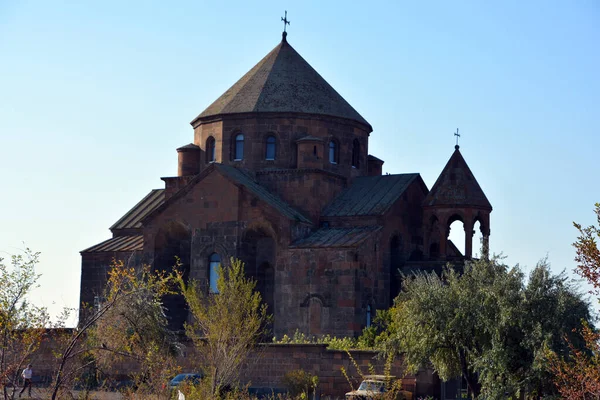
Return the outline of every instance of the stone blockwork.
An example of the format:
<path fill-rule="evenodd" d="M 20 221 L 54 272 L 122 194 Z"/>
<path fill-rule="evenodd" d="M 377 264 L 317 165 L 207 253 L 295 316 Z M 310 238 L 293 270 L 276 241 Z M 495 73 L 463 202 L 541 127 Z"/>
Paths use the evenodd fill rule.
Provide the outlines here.
<path fill-rule="evenodd" d="M 297 141 L 310 136 L 321 140 L 317 150 L 317 155 L 324 170 L 348 178 L 367 175 L 368 138 L 370 130 L 361 124 L 352 121 L 330 117 L 280 113 L 271 115 L 260 114 L 221 116 L 204 121 L 194 127 L 194 143 L 204 151 L 209 137 L 214 137 L 216 144 L 216 162 L 232 165 L 254 171 L 269 169 L 285 169 L 298 167 L 297 152 Z M 241 133 L 244 135 L 244 153 L 242 160 L 234 161 L 233 152 L 236 136 Z M 274 160 L 266 160 L 266 138 L 273 134 L 276 139 L 276 155 Z M 352 168 L 352 151 L 355 138 L 360 144 L 359 168 Z M 329 162 L 328 145 L 333 140 L 336 144 L 336 163 Z M 206 156 L 200 162 L 207 166 Z"/>
<path fill-rule="evenodd" d="M 282 199 L 304 213 L 314 224 L 318 224 L 322 209 L 346 186 L 346 180 L 343 176 L 317 169 L 306 170 L 306 169 L 289 169 L 273 171 L 267 170 L 257 172 L 257 178 L 260 183 L 271 191 L 279 194 Z"/>
<path fill-rule="evenodd" d="M 301 369 L 319 377 L 318 393 L 323 397 L 342 398 L 345 393 L 358 386 L 362 375 L 370 374 L 371 370 L 378 374 L 383 374 L 385 369 L 384 360 L 374 351 L 350 351 L 350 357 L 346 351 L 328 350 L 326 345 L 318 344 L 270 344 L 258 346 L 243 366 L 239 376 L 240 386 L 249 385 L 253 387 L 285 389 L 283 378 L 286 373 Z M 40 348 L 27 362 L 34 364 L 35 382 L 46 385 L 51 382 L 58 364 L 53 352 L 60 350 L 57 340 L 58 336 L 71 334 L 71 330 L 49 330 L 47 337 Z M 431 370 L 423 369 L 415 375 L 406 374 L 402 362 L 402 358 L 398 357 L 392 364 L 391 375 L 402 379 L 404 388 L 412 392 L 416 397 L 429 395 L 439 398 L 440 388 L 440 380 Z M 196 372 L 201 370 L 195 350 L 190 342 L 183 345 L 184 351 L 178 362 L 184 372 Z M 130 375 L 139 369 L 138 363 L 126 359 L 112 366 L 108 378 L 115 380 L 128 380 Z M 342 368 L 346 371 L 350 381 L 343 375 Z"/>
<path fill-rule="evenodd" d="M 112 252 L 104 252 L 82 253 L 82 271 L 80 291 L 80 304 L 89 307 L 94 305 L 94 301 L 96 297 L 101 300 L 104 293 L 105 286 L 108 278 L 108 273 L 112 264 L 115 260 L 119 260 L 130 265 L 139 265 L 141 258 L 137 255 L 131 252 Z M 85 307 L 80 307 L 80 322 L 84 316 L 81 313 Z"/>
<path fill-rule="evenodd" d="M 345 393 L 358 386 L 361 380 L 361 375 L 369 375 L 369 364 L 377 374 L 384 374 L 384 360 L 378 357 L 376 352 L 368 351 L 350 351 L 352 360 L 346 351 L 327 350 L 325 345 L 286 344 L 264 346 L 261 350 L 252 356 L 242 373 L 242 382 L 248 382 L 254 387 L 260 387 L 283 388 L 282 379 L 286 373 L 296 370 L 301 369 L 319 377 L 319 386 L 318 391 L 322 397 L 343 398 Z M 406 375 L 400 358 L 392 364 L 391 375 L 403 379 L 403 386 L 408 390 L 414 393 L 415 397 L 429 395 L 439 397 L 440 382 L 438 377 L 428 370 L 421 371 L 416 375 Z M 351 381 L 347 380 L 343 373 L 342 368 L 346 371 Z M 357 371 L 356 364 L 362 371 Z"/>
<path fill-rule="evenodd" d="M 274 317 L 274 334 L 293 334 L 295 330 L 314 335 L 358 336 L 379 310 L 388 308 L 399 292 L 403 272 L 438 269 L 448 261 L 461 262 L 472 255 L 472 228 L 479 222 L 485 243 L 490 233 L 489 216 L 492 208 L 457 147 L 432 189 L 428 190 L 418 173 L 382 175 L 383 161 L 368 153 L 372 126 L 318 74 L 291 46 L 284 35 L 280 44 L 228 90 L 192 121 L 194 141 L 178 149 L 178 176 L 162 178 L 166 188 L 153 190 L 111 227 L 113 238 L 82 251 L 81 301 L 90 302 L 101 290 L 106 280 L 106 269 L 112 257 L 125 258 L 134 250 L 143 253 L 141 260 L 159 270 L 170 270 L 178 257 L 185 279 L 196 279 L 208 290 L 218 264 L 227 265 L 232 256 L 245 262 L 247 275 L 256 280 L 257 286 Z M 172 297 L 167 304 L 171 327 L 180 329 L 188 316 L 183 298 Z M 455 220 L 463 221 L 467 235 L 464 256 L 448 239 L 448 227 Z"/>

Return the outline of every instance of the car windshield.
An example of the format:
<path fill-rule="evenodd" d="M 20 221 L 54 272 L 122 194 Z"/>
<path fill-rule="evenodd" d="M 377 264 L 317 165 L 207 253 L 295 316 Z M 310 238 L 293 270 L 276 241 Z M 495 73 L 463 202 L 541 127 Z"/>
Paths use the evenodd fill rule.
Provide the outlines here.
<path fill-rule="evenodd" d="M 376 392 L 384 392 L 385 387 L 384 382 L 376 381 L 363 381 L 360 385 L 358 390 L 362 390 Z"/>
<path fill-rule="evenodd" d="M 186 379 L 193 379 L 198 375 L 194 374 L 179 374 L 172 379 L 172 382 L 180 382 Z"/>

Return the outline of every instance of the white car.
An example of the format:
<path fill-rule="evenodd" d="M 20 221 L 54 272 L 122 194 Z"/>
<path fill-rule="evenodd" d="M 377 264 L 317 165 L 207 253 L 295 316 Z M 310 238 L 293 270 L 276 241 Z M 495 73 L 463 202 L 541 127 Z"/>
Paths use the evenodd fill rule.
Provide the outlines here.
<path fill-rule="evenodd" d="M 346 400 L 369 400 L 381 398 L 387 392 L 386 381 L 386 376 L 374 375 L 376 376 L 366 376 L 357 390 L 346 393 L 345 396 Z M 412 400 L 412 393 L 402 390 L 394 397 L 397 399 L 405 399 Z M 394 379 L 391 377 L 387 377 L 388 382 Z"/>
<path fill-rule="evenodd" d="M 386 392 L 385 382 L 380 380 L 368 379 L 364 379 L 361 383 L 357 390 L 349 392 L 345 395 L 346 400 L 362 400 L 373 399 L 377 396 L 382 394 Z"/>

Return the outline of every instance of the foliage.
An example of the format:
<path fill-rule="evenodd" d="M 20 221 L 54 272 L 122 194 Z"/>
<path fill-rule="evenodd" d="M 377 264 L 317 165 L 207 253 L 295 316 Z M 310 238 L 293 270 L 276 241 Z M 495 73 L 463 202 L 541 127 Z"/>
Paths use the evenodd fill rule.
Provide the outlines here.
<path fill-rule="evenodd" d="M 548 347 L 560 352 L 569 351 L 560 339 L 564 334 L 570 335 L 581 319 L 589 319 L 589 306 L 563 274 L 553 276 L 545 259 L 536 266 L 525 286 L 524 276 L 518 267 L 509 268 L 497 257 L 466 262 L 463 275 L 448 266 L 441 276 L 425 273 L 405 278 L 403 291 L 398 297 L 391 311 L 394 328 L 387 344 L 387 352 L 403 352 L 408 369 L 413 372 L 430 362 L 443 380 L 462 376 L 466 381 L 471 395 L 477 398 L 481 393 L 490 399 L 518 396 L 524 387 L 540 396 L 552 392 L 543 350 Z"/>
<path fill-rule="evenodd" d="M 174 369 L 174 359 L 177 349 L 176 339 L 168 329 L 160 298 L 173 290 L 174 276 L 159 272 L 153 273 L 148 266 L 133 267 L 127 266 L 121 261 L 115 261 L 110 268 L 103 302 L 96 308 L 87 309 L 83 314 L 85 319 L 80 322 L 78 328 L 61 340 L 56 355 L 58 364 L 53 384 L 52 399 L 59 397 L 61 392 L 72 387 L 77 376 L 91 367 L 110 368 L 116 363 L 126 359 L 136 362 L 140 368 L 140 373 L 132 376 L 139 390 L 145 389 L 149 392 L 155 392 L 163 385 Z"/>
<path fill-rule="evenodd" d="M 581 336 L 572 337 L 565 335 L 564 343 L 570 350 L 568 354 L 562 353 L 548 349 L 547 355 L 554 378 L 554 382 L 562 397 L 576 400 L 595 399 L 600 399 L 600 334 L 584 321 L 582 328 L 579 332 Z M 595 226 L 583 227 L 579 224 L 573 223 L 579 233 L 577 240 L 573 245 L 577 251 L 575 259 L 578 264 L 575 271 L 584 278 L 593 286 L 595 295 L 600 293 L 600 251 L 597 246 L 600 238 L 600 229 Z M 600 228 L 600 204 L 596 204 L 595 209 L 598 224 Z M 576 338 L 584 341 L 584 347 L 575 342 Z"/>
<path fill-rule="evenodd" d="M 109 304 L 116 297 L 120 298 L 96 323 L 90 330 L 87 338 L 89 348 L 95 359 L 97 366 L 103 369 L 109 368 L 125 359 L 136 360 L 140 368 L 132 377 L 137 388 L 146 388 L 149 393 L 158 390 L 171 375 L 177 371 L 175 359 L 180 352 L 180 347 L 175 334 L 168 329 L 168 323 L 162 303 L 162 296 L 173 293 L 174 276 L 161 272 L 152 273 L 147 265 L 137 269 L 125 267 L 122 262 L 117 262 L 113 266 L 106 290 L 106 299 Z"/>
<path fill-rule="evenodd" d="M 8 267 L 0 257 L 0 382 L 12 385 L 12 391 L 3 383 L 3 399 L 14 398 L 21 371 L 29 362 L 31 355 L 38 349 L 45 334 L 45 327 L 49 320 L 48 314 L 45 308 L 32 305 L 27 301 L 27 297 L 36 286 L 39 275 L 35 273 L 35 267 L 39 260 L 40 253 L 25 249 L 22 254 L 12 255 L 10 265 Z"/>
<path fill-rule="evenodd" d="M 370 362 L 368 365 L 368 375 L 355 360 L 350 351 L 346 351 L 347 354 L 352 364 L 356 370 L 360 378 L 361 382 L 367 379 L 375 378 L 384 380 L 386 390 L 384 393 L 378 394 L 372 399 L 383 400 L 387 400 L 412 399 L 412 393 L 408 391 L 403 390 L 402 379 L 398 379 L 390 374 L 394 360 L 394 355 L 390 353 L 387 355 L 384 367 L 383 375 L 377 375 L 374 367 Z M 359 388 L 353 385 L 360 382 L 353 382 L 346 369 L 342 366 L 341 371 L 349 385 L 350 391 L 354 391 Z"/>
<path fill-rule="evenodd" d="M 580 349 L 574 346 L 568 338 L 565 339 L 571 351 L 571 357 L 567 360 L 558 356 L 555 352 L 548 352 L 551 369 L 555 376 L 555 383 L 562 397 L 570 399 L 600 399 L 600 333 L 595 332 L 590 328 L 588 324 L 584 323 L 581 332 L 586 344 L 586 351 Z"/>
<path fill-rule="evenodd" d="M 595 212 L 597 217 L 598 227 L 592 225 L 584 228 L 579 224 L 573 223 L 579 232 L 579 236 L 577 240 L 573 245 L 576 249 L 576 255 L 575 260 L 578 264 L 575 271 L 584 278 L 595 288 L 596 294 L 600 292 L 600 251 L 597 242 L 600 238 L 600 203 L 595 204 Z"/>
<path fill-rule="evenodd" d="M 298 330 L 296 330 L 292 336 L 284 335 L 279 339 L 275 336 L 272 343 L 281 344 L 326 344 L 328 350 L 340 350 L 344 351 L 351 350 L 383 350 L 385 345 L 388 341 L 389 337 L 393 332 L 393 327 L 390 323 L 392 318 L 389 310 L 378 310 L 371 327 L 364 328 L 362 333 L 358 338 L 348 337 L 339 337 L 328 335 L 308 335 Z"/>
<path fill-rule="evenodd" d="M 304 395 L 307 399 L 310 394 L 316 390 L 319 381 L 317 376 L 300 369 L 289 371 L 284 375 L 282 382 L 288 389 L 291 396 L 299 396 Z"/>
<path fill-rule="evenodd" d="M 179 284 L 193 318 L 192 322 L 185 326 L 186 334 L 193 342 L 197 350 L 209 386 L 206 398 L 218 395 L 222 388 L 232 386 L 238 377 L 239 370 L 258 341 L 266 332 L 265 328 L 270 320 L 267 310 L 266 304 L 262 303 L 260 293 L 255 290 L 256 282 L 244 276 L 244 265 L 241 261 L 232 258 L 229 266 L 217 268 L 218 279 L 217 283 L 218 293 L 211 293 L 197 281 L 192 280 L 186 284 L 181 273 L 178 277 Z"/>

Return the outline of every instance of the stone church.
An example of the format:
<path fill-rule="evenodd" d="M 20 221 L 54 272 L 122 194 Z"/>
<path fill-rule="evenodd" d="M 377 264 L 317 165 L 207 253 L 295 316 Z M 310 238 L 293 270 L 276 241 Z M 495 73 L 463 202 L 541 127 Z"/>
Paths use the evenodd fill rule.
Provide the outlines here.
<path fill-rule="evenodd" d="M 474 226 L 478 221 L 484 243 L 488 241 L 492 207 L 457 147 L 430 191 L 419 174 L 381 174 L 384 161 L 369 153 L 369 140 L 373 127 L 288 43 L 285 31 L 281 42 L 256 65 L 193 120 L 193 142 L 178 148 L 178 175 L 164 178 L 164 188 L 152 190 L 110 227 L 112 238 L 82 251 L 81 302 L 92 304 L 101 295 L 112 258 L 149 263 L 156 269 L 169 270 L 179 256 L 186 278 L 202 281 L 206 290 L 216 292 L 216 265 L 227 265 L 233 256 L 245 262 L 246 273 L 257 281 L 257 287 L 273 316 L 273 333 L 279 336 L 297 331 L 312 335 L 358 336 L 369 323 L 377 310 L 389 308 L 400 289 L 401 271 L 437 269 L 448 261 L 459 261 L 472 256 Z M 179 329 L 188 317 L 184 302 L 179 297 L 167 299 L 166 306 L 172 328 Z M 448 238 L 450 224 L 459 219 L 465 227 L 464 255 Z"/>

